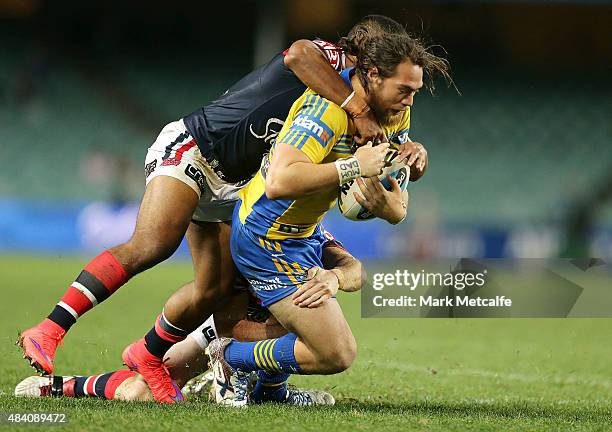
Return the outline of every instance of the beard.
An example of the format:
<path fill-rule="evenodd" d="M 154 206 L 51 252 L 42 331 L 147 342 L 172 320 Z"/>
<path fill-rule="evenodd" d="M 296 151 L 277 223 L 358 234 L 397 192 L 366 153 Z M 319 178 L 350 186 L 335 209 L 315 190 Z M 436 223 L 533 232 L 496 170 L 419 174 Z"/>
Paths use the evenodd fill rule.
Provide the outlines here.
<path fill-rule="evenodd" d="M 370 96 L 369 105 L 378 120 L 383 127 L 387 126 L 391 126 L 399 121 L 403 113 L 404 112 L 395 112 L 392 110 L 383 108 L 383 104 L 382 104 L 378 93 L 370 89 Z"/>

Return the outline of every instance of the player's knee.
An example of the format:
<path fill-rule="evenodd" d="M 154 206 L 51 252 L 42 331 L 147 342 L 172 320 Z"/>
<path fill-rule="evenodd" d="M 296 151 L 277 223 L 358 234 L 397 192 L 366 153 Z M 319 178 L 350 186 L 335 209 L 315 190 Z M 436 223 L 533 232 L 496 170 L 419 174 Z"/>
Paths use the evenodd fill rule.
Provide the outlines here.
<path fill-rule="evenodd" d="M 143 265 L 153 265 L 165 260 L 173 254 L 176 248 L 174 243 L 170 243 L 157 240 L 152 240 L 141 246 L 137 256 L 139 256 Z"/>
<path fill-rule="evenodd" d="M 339 351 L 334 353 L 331 357 L 327 358 L 325 362 L 325 369 L 327 373 L 331 374 L 340 373 L 348 369 L 352 364 L 355 357 L 355 353 L 347 351 Z"/>
<path fill-rule="evenodd" d="M 339 373 L 345 371 L 351 366 L 357 355 L 357 346 L 354 338 L 351 333 L 345 338 L 333 344 L 330 350 L 326 355 L 324 361 L 328 373 Z"/>
<path fill-rule="evenodd" d="M 111 249 L 111 253 L 121 262 L 126 264 L 126 267 L 131 270 L 132 275 L 145 270 L 169 258 L 175 251 L 178 246 L 178 242 L 165 240 L 162 238 L 152 238 L 142 239 L 134 237 L 126 243 L 118 247 Z"/>
<path fill-rule="evenodd" d="M 228 300 L 232 292 L 232 285 L 229 280 L 227 281 L 216 280 L 202 283 L 197 281 L 195 282 L 192 295 L 192 301 L 196 306 L 205 305 L 210 305 L 211 302 L 215 302 L 220 308 Z"/>

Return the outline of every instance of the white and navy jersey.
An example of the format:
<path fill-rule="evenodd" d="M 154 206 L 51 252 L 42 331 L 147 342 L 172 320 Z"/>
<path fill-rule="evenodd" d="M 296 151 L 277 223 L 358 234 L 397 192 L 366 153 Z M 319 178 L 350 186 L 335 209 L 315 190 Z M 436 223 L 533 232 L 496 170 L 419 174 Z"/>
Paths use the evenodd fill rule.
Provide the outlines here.
<path fill-rule="evenodd" d="M 277 55 L 270 61 L 247 75 L 231 87 L 217 99 L 182 119 L 188 132 L 195 140 L 202 154 L 210 166 L 222 180 L 233 183 L 250 179 L 258 169 L 263 155 L 268 152 L 281 129 L 294 101 L 302 95 L 306 87 L 284 63 L 286 51 Z M 330 43 L 320 40 L 314 41 L 334 68 L 338 71 L 345 69 L 345 56 L 341 49 Z"/>

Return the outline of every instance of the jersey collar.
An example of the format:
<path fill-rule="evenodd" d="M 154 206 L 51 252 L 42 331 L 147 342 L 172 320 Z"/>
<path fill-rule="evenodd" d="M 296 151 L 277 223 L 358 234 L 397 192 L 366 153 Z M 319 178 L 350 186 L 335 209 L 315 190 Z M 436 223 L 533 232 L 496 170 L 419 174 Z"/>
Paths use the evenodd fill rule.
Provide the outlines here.
<path fill-rule="evenodd" d="M 353 87 L 351 82 L 351 78 L 354 74 L 355 72 L 355 68 L 353 67 L 349 67 L 340 72 L 340 76 L 351 90 L 353 90 Z"/>

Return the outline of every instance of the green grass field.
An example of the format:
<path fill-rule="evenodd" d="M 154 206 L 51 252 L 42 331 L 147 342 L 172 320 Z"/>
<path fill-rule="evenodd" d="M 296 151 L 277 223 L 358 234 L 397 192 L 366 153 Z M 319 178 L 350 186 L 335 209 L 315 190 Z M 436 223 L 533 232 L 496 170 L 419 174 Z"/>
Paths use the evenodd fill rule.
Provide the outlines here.
<path fill-rule="evenodd" d="M 70 430 L 180 430 L 251 431 L 390 430 L 448 431 L 485 430 L 609 430 L 612 426 L 612 319 L 361 319 L 358 294 L 341 294 L 339 298 L 359 344 L 359 358 L 346 373 L 327 377 L 295 377 L 292 382 L 301 386 L 326 389 L 336 395 L 337 405 L 332 408 L 296 408 L 281 406 L 254 406 L 238 411 L 201 401 L 190 401 L 173 407 L 149 403 L 127 403 L 89 399 L 16 399 L 12 395 L 15 384 L 32 372 L 14 345 L 18 330 L 31 326 L 47 314 L 85 262 L 74 258 L 56 257 L 44 258 L 0 257 L 0 286 L 2 294 L 0 333 L 0 412 L 50 411 L 68 413 Z M 193 276 L 188 262 L 169 262 L 135 278 L 115 296 L 81 319 L 64 341 L 65 345 L 56 356 L 56 373 L 61 374 L 92 374 L 121 368 L 120 356 L 123 347 L 143 334 L 149 328 L 168 295 L 179 285 Z"/>

